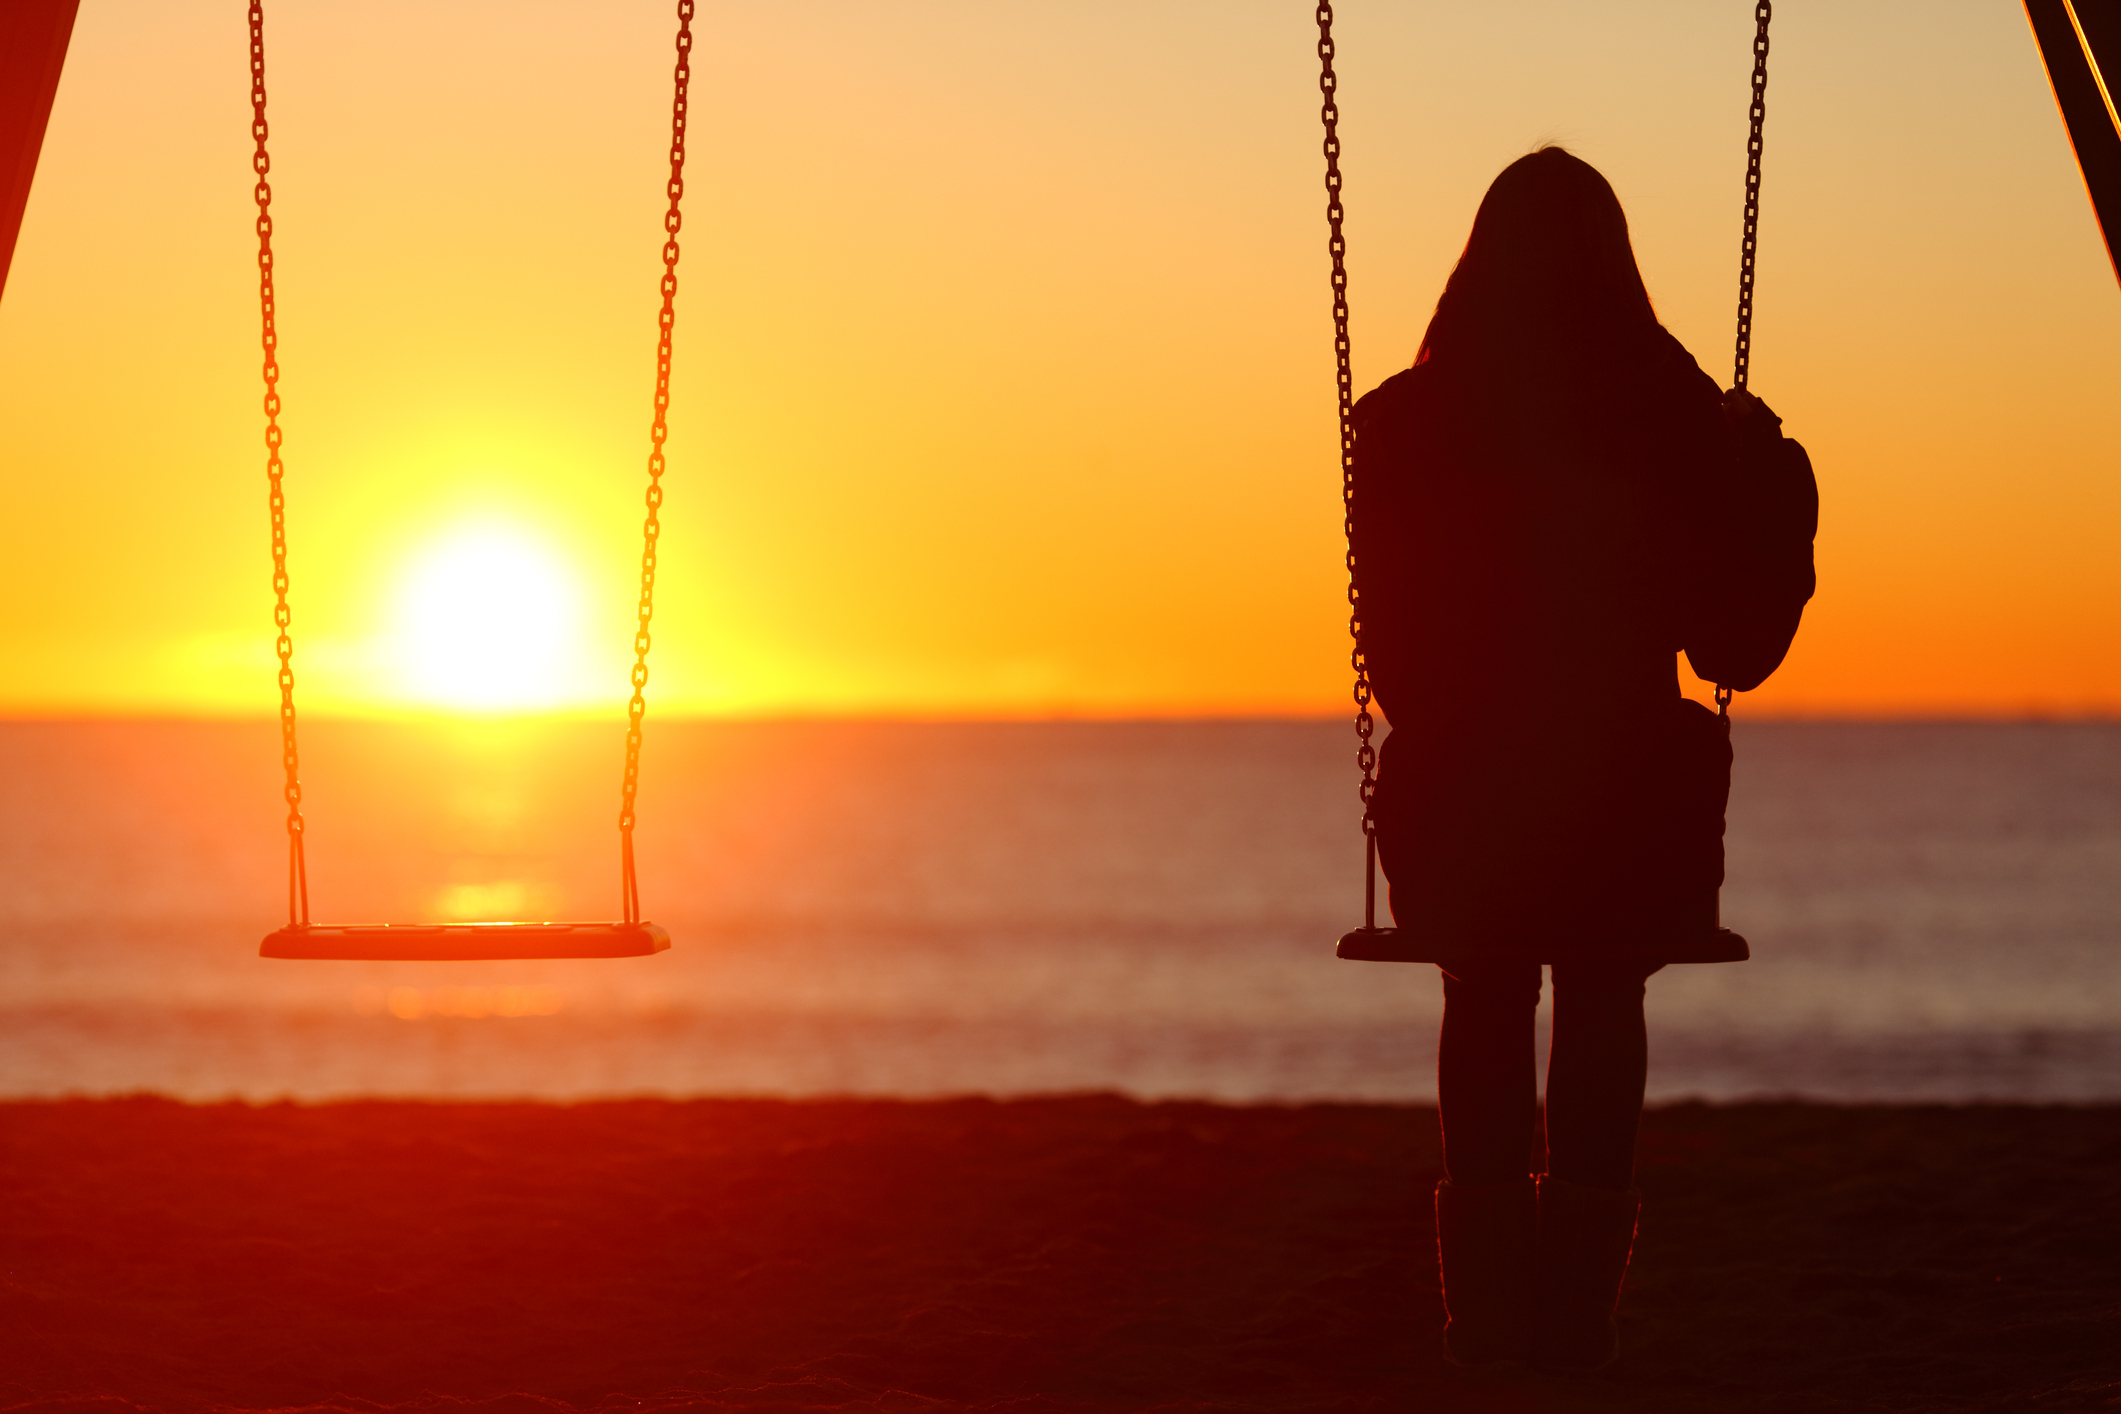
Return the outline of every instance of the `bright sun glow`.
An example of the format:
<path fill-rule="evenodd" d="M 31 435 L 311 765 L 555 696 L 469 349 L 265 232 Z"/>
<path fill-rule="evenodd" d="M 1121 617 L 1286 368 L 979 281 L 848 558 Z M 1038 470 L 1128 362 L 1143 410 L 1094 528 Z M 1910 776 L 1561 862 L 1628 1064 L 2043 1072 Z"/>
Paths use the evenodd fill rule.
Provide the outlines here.
<path fill-rule="evenodd" d="M 579 586 L 562 558 L 534 536 L 514 527 L 480 526 L 458 530 L 431 546 L 412 563 L 399 596 L 397 622 L 398 663 L 408 695 L 426 704 L 471 711 L 510 711 L 551 707 L 582 697 L 584 666 L 580 645 L 582 610 Z"/>

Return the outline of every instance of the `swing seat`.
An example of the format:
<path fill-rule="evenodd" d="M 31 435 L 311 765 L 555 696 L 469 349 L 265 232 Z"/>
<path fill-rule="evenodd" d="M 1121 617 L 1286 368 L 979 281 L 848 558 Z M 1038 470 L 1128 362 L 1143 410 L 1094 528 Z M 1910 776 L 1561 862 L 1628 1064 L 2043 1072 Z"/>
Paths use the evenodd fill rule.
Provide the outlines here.
<path fill-rule="evenodd" d="M 431 925 L 407 924 L 363 925 L 291 925 L 265 936 L 259 951 L 260 957 L 302 960 L 428 961 L 472 961 L 609 958 L 653 955 L 671 947 L 668 932 L 653 922 L 625 923 L 486 922 Z"/>
<path fill-rule="evenodd" d="M 1398 927 L 1356 928 L 1340 937 L 1335 956 L 1344 960 L 1448 964 L 1455 959 L 1478 955 Z M 1750 960 L 1750 949 L 1746 939 L 1731 930 L 1720 928 L 1684 935 L 1644 949 L 1643 960 L 1671 964 L 1737 962 Z"/>

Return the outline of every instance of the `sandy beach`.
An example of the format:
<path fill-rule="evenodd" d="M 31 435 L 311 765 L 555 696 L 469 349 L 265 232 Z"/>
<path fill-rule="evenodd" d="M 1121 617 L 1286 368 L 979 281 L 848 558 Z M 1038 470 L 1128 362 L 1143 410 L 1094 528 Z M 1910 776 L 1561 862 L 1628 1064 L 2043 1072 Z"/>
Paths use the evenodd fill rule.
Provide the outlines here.
<path fill-rule="evenodd" d="M 1433 1112 L 1405 1106 L 1220 1107 L 1089 1096 L 1017 1101 L 188 1106 L 154 1098 L 0 1106 L 0 1410 L 562 1410 L 674 1408 L 808 1410 L 1952 1410 L 2108 1408 L 2121 1398 L 2120 1109 L 2017 1107 L 1678 1106 L 1652 1109 L 1642 1139 L 1645 1220 L 1626 1303 L 1624 1359 L 1606 1374 L 1575 1380 L 1454 1369 L 1441 1360 L 1429 1193 L 1439 1170 Z"/>

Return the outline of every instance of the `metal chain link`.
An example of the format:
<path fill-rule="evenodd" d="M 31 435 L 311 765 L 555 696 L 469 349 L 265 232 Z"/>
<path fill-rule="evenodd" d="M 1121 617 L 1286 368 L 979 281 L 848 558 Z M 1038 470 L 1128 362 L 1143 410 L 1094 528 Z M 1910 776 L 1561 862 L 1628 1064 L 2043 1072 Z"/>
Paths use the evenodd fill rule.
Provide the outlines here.
<path fill-rule="evenodd" d="M 1768 55 L 1772 0 L 1758 0 L 1756 7 L 1756 34 L 1753 46 L 1754 61 L 1742 247 L 1740 288 L 1735 355 L 1734 389 L 1746 390 L 1748 381 L 1752 325 Z"/>
<path fill-rule="evenodd" d="M 1357 585 L 1354 543 L 1354 442 L 1352 381 L 1340 156 L 1332 28 L 1333 14 L 1330 0 L 1322 0 L 1316 11 L 1322 106 L 1333 307 L 1343 500 L 1351 648 L 1350 663 L 1354 673 L 1353 699 L 1356 706 L 1357 760 L 1361 775 L 1359 788 L 1370 873 L 1366 880 L 1366 927 L 1374 925 L 1374 872 L 1375 826 L 1372 807 L 1375 787 L 1376 752 L 1373 742 L 1372 692 L 1364 650 L 1362 607 Z"/>
<path fill-rule="evenodd" d="M 641 914 L 633 844 L 653 605 L 666 440 L 680 228 L 692 35 L 690 26 L 695 10 L 694 0 L 679 0 L 668 184 L 669 207 L 666 212 L 656 377 L 638 610 L 619 825 L 622 847 L 622 889 L 625 922 L 640 922 Z"/>
<path fill-rule="evenodd" d="M 284 467 L 281 454 L 283 435 L 277 421 L 279 412 L 276 310 L 267 124 L 262 0 L 250 0 L 249 13 L 252 88 L 256 222 L 262 331 L 265 431 L 275 612 L 285 802 L 288 809 L 285 826 L 289 841 L 289 917 L 292 925 L 307 925 L 309 918 L 297 738 L 285 524 Z"/>
<path fill-rule="evenodd" d="M 1747 391 L 1752 330 L 1762 158 L 1764 146 L 1765 98 L 1772 0 L 1758 0 L 1756 7 L 1756 33 L 1753 46 L 1754 59 L 1741 260 L 1740 294 L 1737 321 L 1733 389 Z M 1714 696 L 1718 716 L 1728 717 L 1733 690 L 1717 683 Z"/>

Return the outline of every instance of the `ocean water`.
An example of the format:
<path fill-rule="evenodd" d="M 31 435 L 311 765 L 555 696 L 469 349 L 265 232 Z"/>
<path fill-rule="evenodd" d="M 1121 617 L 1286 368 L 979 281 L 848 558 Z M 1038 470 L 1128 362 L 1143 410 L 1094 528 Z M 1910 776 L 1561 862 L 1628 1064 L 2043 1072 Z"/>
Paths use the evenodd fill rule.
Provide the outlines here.
<path fill-rule="evenodd" d="M 1430 1098 L 1440 983 L 1434 968 L 1336 962 L 1332 940 L 1360 919 L 1360 859 L 1349 728 L 1342 723 L 650 724 L 640 831 L 644 901 L 676 946 L 648 960 L 463 964 L 289 963 L 256 958 L 258 938 L 285 919 L 276 733 L 270 723 L 0 723 L 0 1096 L 158 1092 L 188 1098 L 1030 1093 L 1090 1089 L 1242 1100 Z M 2121 725 L 1739 723 L 1724 916 L 1755 948 L 1749 964 L 1669 968 L 1650 982 L 1653 1098 L 2121 1099 Z M 615 916 L 618 728 L 583 724 L 401 725 L 318 722 L 303 729 L 314 913 L 320 921 Z"/>

